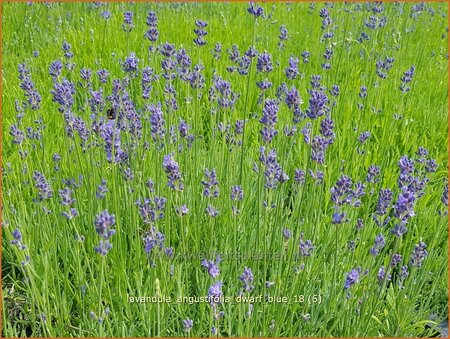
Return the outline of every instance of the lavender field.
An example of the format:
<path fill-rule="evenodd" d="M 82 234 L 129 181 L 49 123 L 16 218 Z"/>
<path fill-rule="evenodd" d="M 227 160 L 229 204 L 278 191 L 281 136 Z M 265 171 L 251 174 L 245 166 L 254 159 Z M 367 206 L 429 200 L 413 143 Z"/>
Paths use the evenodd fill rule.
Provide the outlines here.
<path fill-rule="evenodd" d="M 313 3 L 297 2 L 107 3 L 2 3 L 2 335 L 6 337 L 425 337 L 442 335 L 439 324 L 448 317 L 448 4 L 444 2 L 414 3 Z"/>

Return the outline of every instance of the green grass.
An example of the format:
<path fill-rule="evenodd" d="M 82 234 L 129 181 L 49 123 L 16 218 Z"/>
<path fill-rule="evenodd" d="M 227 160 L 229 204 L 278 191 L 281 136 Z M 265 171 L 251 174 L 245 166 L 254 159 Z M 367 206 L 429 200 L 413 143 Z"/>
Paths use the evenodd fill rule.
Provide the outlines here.
<path fill-rule="evenodd" d="M 8 337 L 149 337 L 212 337 L 211 326 L 218 328 L 217 336 L 250 337 L 412 337 L 432 335 L 435 325 L 448 316 L 448 224 L 447 207 L 441 201 L 448 174 L 448 68 L 447 3 L 426 3 L 423 11 L 413 13 L 414 3 L 384 3 L 384 11 L 374 15 L 371 4 L 279 3 L 262 4 L 267 18 L 253 18 L 247 11 L 248 3 L 209 3 L 112 3 L 96 6 L 92 3 L 33 3 L 2 3 L 2 141 L 2 223 L 2 335 Z M 142 137 L 134 141 L 130 133 L 121 132 L 122 148 L 128 152 L 129 160 L 121 164 L 108 162 L 102 137 L 92 131 L 84 149 L 77 131 L 71 139 L 64 131 L 64 117 L 52 99 L 53 82 L 48 66 L 56 59 L 66 63 L 61 46 L 65 40 L 72 45 L 74 71 L 64 68 L 58 82 L 65 78 L 76 86 L 72 112 L 91 128 L 90 92 L 81 86 L 80 68 L 92 68 L 92 89 L 103 93 L 104 99 L 112 93 L 112 80 L 125 78 L 121 63 L 133 51 L 139 59 L 139 75 L 125 88 L 142 122 Z M 311 75 L 321 75 L 328 99 L 336 137 L 325 153 L 324 165 L 311 160 L 311 146 L 304 141 L 301 130 L 311 122 L 312 138 L 320 133 L 320 119 L 302 119 L 293 137 L 285 137 L 283 127 L 293 125 L 292 113 L 284 102 L 279 103 L 277 135 L 265 149 L 277 149 L 277 161 L 290 178 L 273 190 L 265 188 L 264 169 L 259 160 L 262 104 L 258 103 L 260 92 L 255 82 L 268 78 L 274 85 L 264 93 L 262 99 L 275 99 L 278 86 L 284 81 L 289 89 L 295 85 L 303 99 L 302 112 L 308 108 Z M 400 193 L 398 160 L 404 155 L 415 160 L 419 146 L 425 147 L 438 165 L 436 172 L 426 174 L 423 165 L 416 163 L 415 175 L 428 177 L 423 194 L 414 204 L 415 215 L 408 222 L 406 232 L 400 239 L 389 233 L 396 223 L 395 217 L 382 229 L 372 220 L 381 187 L 393 190 L 393 204 Z M 193 63 L 204 65 L 205 88 L 194 89 L 179 77 L 171 82 L 177 93 L 178 109 L 170 112 L 164 104 L 166 80 L 162 76 L 155 82 L 149 99 L 142 98 L 142 69 L 148 65 L 161 76 L 162 54 L 148 52 L 146 17 L 149 10 L 157 12 L 159 37 L 154 47 L 167 42 L 185 48 Z M 217 307 L 225 316 L 215 321 L 210 303 L 176 303 L 177 296 L 198 297 L 207 295 L 209 287 L 220 279 L 224 297 L 235 297 L 243 290 L 240 278 L 245 266 L 252 269 L 254 289 L 245 296 L 262 296 L 262 302 L 254 302 L 252 314 L 248 317 L 249 303 L 226 302 Z M 148 258 L 142 238 L 151 226 L 144 224 L 135 201 L 156 196 L 167 198 L 164 217 L 153 224 L 165 237 L 165 247 L 173 247 L 174 255 L 171 259 L 156 247 Z M 331 224 L 335 208 L 330 191 L 342 174 L 366 185 L 360 207 L 343 206 L 349 221 L 339 225 Z M 234 43 L 242 54 L 252 45 L 271 54 L 274 70 L 267 74 L 258 73 L 254 57 L 247 77 L 226 71 L 233 64 L 226 53 Z M 37 111 L 27 107 L 19 123 L 14 101 L 27 102 L 18 77 L 18 64 L 28 64 L 32 80 L 43 99 Z M 115 215 L 115 234 L 110 239 L 113 249 L 104 257 L 94 251 L 100 239 L 94 227 L 95 216 L 106 209 Z M 223 109 L 207 97 L 216 75 L 223 77 L 240 96 L 233 108 Z M 78 216 L 69 221 L 61 215 L 69 207 L 61 205 L 58 190 L 67 186 L 62 180 L 81 176 L 83 181 L 73 192 Z M 151 137 L 150 113 L 145 105 L 161 102 L 166 129 L 162 148 Z M 162 158 L 172 152 L 182 174 L 185 190 L 177 192 L 168 187 Z M 15 123 L 26 134 L 26 127 L 38 128 L 37 119 L 43 119 L 40 139 L 25 138 L 21 145 L 13 144 L 10 129 Z M 219 198 L 203 197 L 204 168 L 216 169 L 220 192 Z M 35 169 L 44 174 L 53 190 L 53 197 L 40 202 L 33 178 Z M 174 125 L 177 136 L 180 118 L 186 120 L 195 138 L 191 148 L 183 137 L 172 141 L 169 128 Z M 216 252 L 222 254 L 219 277 L 211 278 L 201 266 L 200 259 L 214 260 Z M 427 244 L 428 255 L 419 268 L 409 264 L 411 254 L 420 240 Z M 196 18 L 207 21 L 206 46 L 198 47 L 193 43 Z M 324 41 L 319 10 L 328 5 L 334 37 Z M 376 75 L 376 62 L 388 56 L 396 59 L 385 80 Z M 283 75 L 290 56 L 298 57 L 300 76 L 292 81 Z M 130 297 L 171 296 L 171 303 L 129 303 Z M 415 70 L 408 94 L 400 92 L 401 76 L 414 64 Z M 242 135 L 234 136 L 235 121 L 247 119 L 242 145 L 227 142 L 230 136 L 242 141 Z M 387 17 L 387 26 L 373 30 L 364 25 L 370 16 Z M 382 233 L 387 243 L 376 257 L 368 253 L 377 235 Z M 360 280 L 346 291 L 344 286 L 348 272 L 361 266 Z M 134 29 L 127 34 L 122 28 L 124 10 L 133 10 Z M 300 236 L 315 245 L 311 256 L 299 257 Z M 369 165 L 381 167 L 378 183 L 364 183 Z M 237 203 L 230 200 L 231 186 L 241 184 L 245 198 Z M 27 249 L 22 250 L 10 243 L 14 229 L 19 229 Z M 333 45 L 330 70 L 322 69 L 325 49 Z M 96 190 L 104 178 L 109 189 L 104 199 L 96 199 Z M 279 48 L 279 27 L 285 24 L 290 38 Z M 378 283 L 377 274 L 383 264 L 393 279 Z M 104 67 L 110 74 L 107 84 L 101 84 L 95 72 Z M 215 60 L 210 52 L 216 42 L 222 43 L 221 59 Z M 404 259 L 395 269 L 389 266 L 392 254 L 400 253 Z M 295 168 L 306 172 L 304 185 L 294 182 Z M 221 212 L 215 219 L 208 216 L 204 211 L 210 203 Z M 307 171 L 323 171 L 324 181 L 318 185 Z M 399 287 L 400 264 L 408 266 L 409 275 Z M 269 303 L 263 297 L 286 297 L 289 303 Z M 110 312 L 101 323 L 90 317 L 91 310 L 101 317 L 108 307 Z M 184 332 L 182 321 L 189 318 L 195 322 L 190 332 Z M 190 214 L 180 218 L 175 209 L 186 204 Z M 364 130 L 372 133 L 363 146 L 357 139 Z M 337 98 L 327 92 L 336 84 L 341 88 Z M 123 171 L 129 167 L 135 177 L 124 181 Z M 367 86 L 367 99 L 359 98 L 360 86 Z M 52 159 L 54 153 L 61 155 L 58 172 Z M 358 217 L 364 221 L 364 228 L 358 232 L 355 227 Z M 145 185 L 149 177 L 155 182 L 154 193 Z M 282 238 L 285 227 L 293 233 L 289 241 Z M 309 63 L 303 63 L 302 51 L 310 51 Z M 363 31 L 371 38 L 361 43 L 357 39 Z M 99 14 L 106 9 L 112 13 L 107 21 Z M 98 116 L 106 117 L 109 101 Z M 355 250 L 348 250 L 348 241 L 355 241 Z M 225 258 L 231 253 L 240 253 L 240 258 Z M 218 123 L 230 128 L 221 133 Z M 237 215 L 231 210 L 234 204 L 241 212 Z M 20 265 L 29 254 L 29 264 Z M 260 173 L 252 171 L 256 161 Z M 276 283 L 267 289 L 266 280 Z M 43 206 L 53 212 L 45 215 Z M 18 152 L 29 152 L 22 158 Z"/>

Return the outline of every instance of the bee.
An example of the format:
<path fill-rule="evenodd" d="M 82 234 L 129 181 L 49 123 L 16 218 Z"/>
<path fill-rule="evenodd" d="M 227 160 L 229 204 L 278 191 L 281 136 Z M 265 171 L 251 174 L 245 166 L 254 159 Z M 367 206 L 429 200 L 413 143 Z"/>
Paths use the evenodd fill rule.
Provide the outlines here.
<path fill-rule="evenodd" d="M 107 111 L 107 115 L 108 119 L 113 120 L 116 118 L 116 112 L 114 108 L 112 107 L 110 107 Z"/>

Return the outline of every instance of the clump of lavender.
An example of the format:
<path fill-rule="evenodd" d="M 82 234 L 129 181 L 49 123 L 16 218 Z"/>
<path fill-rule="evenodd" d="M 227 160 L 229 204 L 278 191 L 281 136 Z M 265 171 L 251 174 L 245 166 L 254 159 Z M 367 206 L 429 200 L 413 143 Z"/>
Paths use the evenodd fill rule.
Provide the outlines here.
<path fill-rule="evenodd" d="M 250 268 L 245 267 L 243 272 L 239 279 L 243 284 L 244 291 L 248 292 L 252 292 L 254 288 L 253 284 L 253 278 L 254 280 L 253 274 Z"/>
<path fill-rule="evenodd" d="M 204 37 L 208 34 L 206 30 L 205 29 L 207 26 L 207 22 L 200 20 L 196 20 L 195 24 L 197 28 L 195 30 L 194 28 L 194 33 L 198 36 L 192 41 L 198 46 L 202 46 L 206 45 L 207 42 Z"/>
<path fill-rule="evenodd" d="M 157 27 L 158 20 L 155 12 L 151 11 L 149 11 L 147 17 L 146 23 L 149 28 L 146 33 L 145 36 L 148 40 L 152 42 L 156 42 L 158 38 L 159 34 Z"/>
<path fill-rule="evenodd" d="M 113 247 L 109 240 L 116 232 L 116 230 L 111 228 L 115 223 L 115 218 L 114 214 L 109 214 L 107 210 L 104 210 L 96 216 L 94 224 L 96 231 L 103 240 L 100 241 L 99 246 L 95 247 L 95 251 L 104 257 Z"/>
<path fill-rule="evenodd" d="M 276 100 L 270 99 L 266 99 L 264 105 L 262 118 L 258 121 L 264 125 L 260 131 L 261 136 L 262 134 L 262 139 L 264 143 L 270 143 L 273 139 L 279 132 L 275 129 L 275 124 L 277 123 L 278 119 L 277 115 L 279 108 Z"/>
<path fill-rule="evenodd" d="M 221 262 L 220 256 L 217 256 L 215 261 L 211 261 L 206 259 L 202 259 L 201 264 L 202 267 L 207 271 L 210 276 L 214 278 L 220 275 L 220 270 L 218 264 L 219 266 L 220 260 Z"/>
<path fill-rule="evenodd" d="M 168 179 L 169 180 L 167 185 L 172 189 L 177 191 L 181 191 L 184 189 L 184 185 L 181 173 L 178 164 L 173 158 L 174 153 L 170 153 L 170 154 L 164 156 L 163 161 L 163 167 L 166 173 L 166 175 Z"/>
<path fill-rule="evenodd" d="M 410 87 L 407 85 L 411 82 L 414 75 L 415 70 L 415 66 L 413 64 L 408 70 L 404 72 L 404 74 L 401 78 L 402 85 L 401 83 L 400 88 L 400 90 L 403 92 L 401 93 L 406 93 L 410 91 Z"/>
<path fill-rule="evenodd" d="M 125 11 L 124 14 L 124 18 L 123 22 L 122 27 L 123 30 L 128 33 L 132 31 L 135 26 L 134 27 L 133 18 L 133 12 L 129 11 Z"/>
<path fill-rule="evenodd" d="M 380 167 L 375 165 L 370 165 L 368 169 L 366 178 L 365 180 L 370 183 L 376 183 L 380 181 L 380 178 L 378 177 L 380 174 Z"/>

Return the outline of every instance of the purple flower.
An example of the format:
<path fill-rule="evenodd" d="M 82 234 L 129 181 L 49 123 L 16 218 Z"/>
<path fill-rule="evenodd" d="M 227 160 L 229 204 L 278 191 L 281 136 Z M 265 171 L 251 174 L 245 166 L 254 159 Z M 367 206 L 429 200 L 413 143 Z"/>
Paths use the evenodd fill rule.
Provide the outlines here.
<path fill-rule="evenodd" d="M 417 267 L 421 267 L 422 265 L 423 260 L 425 259 L 428 254 L 427 250 L 426 249 L 427 245 L 423 242 L 421 241 L 417 244 L 416 244 L 412 253 L 410 260 L 410 264 L 413 266 Z"/>
<path fill-rule="evenodd" d="M 122 29 L 127 33 L 132 31 L 135 26 L 134 27 L 133 20 L 133 12 L 129 11 L 125 11 L 127 12 L 124 12 L 124 20 L 122 25 Z"/>
<path fill-rule="evenodd" d="M 62 46 L 62 50 L 65 54 L 64 53 L 65 58 L 69 59 L 73 57 L 74 55 L 71 51 L 71 45 L 65 41 L 64 41 Z"/>
<path fill-rule="evenodd" d="M 223 284 L 221 281 L 217 281 L 215 284 L 211 285 L 208 291 L 208 297 L 212 306 L 214 306 L 221 303 L 216 299 L 219 299 L 222 295 L 222 288 Z"/>
<path fill-rule="evenodd" d="M 245 267 L 244 270 L 244 272 L 242 274 L 239 278 L 243 284 L 245 286 L 243 286 L 245 291 L 250 292 L 254 289 L 254 286 L 252 285 L 254 277 L 253 278 L 253 274 L 250 268 Z"/>
<path fill-rule="evenodd" d="M 109 214 L 107 210 L 104 210 L 96 216 L 94 224 L 95 224 L 95 227 L 96 231 L 103 239 L 108 240 L 111 236 L 115 234 L 115 230 L 110 228 L 115 225 L 115 218 L 114 214 Z"/>
<path fill-rule="evenodd" d="M 98 77 L 100 82 L 103 84 L 107 83 L 109 75 L 109 73 L 107 69 L 101 69 L 96 72 L 96 73 Z"/>
<path fill-rule="evenodd" d="M 383 249 L 385 245 L 385 240 L 382 234 L 378 234 L 375 239 L 374 246 L 370 249 L 370 253 L 374 256 L 376 256 L 380 253 L 378 252 Z"/>
<path fill-rule="evenodd" d="M 332 224 L 341 224 L 345 222 L 347 222 L 350 220 L 347 217 L 346 213 L 344 212 L 340 213 L 336 212 L 332 214 Z"/>
<path fill-rule="evenodd" d="M 367 141 L 371 134 L 369 131 L 364 131 L 366 132 L 361 133 L 358 138 L 358 140 L 359 140 L 361 144 L 363 144 Z"/>
<path fill-rule="evenodd" d="M 249 5 L 248 9 L 247 7 L 247 12 L 254 16 L 256 18 L 257 18 L 264 15 L 264 11 L 262 7 L 258 5 L 254 5 L 256 4 L 254 2 L 250 2 Z"/>
<path fill-rule="evenodd" d="M 13 238 L 14 239 L 10 241 L 10 243 L 16 246 L 21 250 L 27 249 L 26 248 L 26 247 L 22 242 L 22 235 L 19 229 L 16 228 L 12 233 Z"/>
<path fill-rule="evenodd" d="M 310 93 L 309 105 L 307 110 L 306 111 L 307 116 L 311 119 L 315 119 L 327 113 L 328 109 L 327 105 L 329 101 L 327 95 L 324 93 L 320 91 L 316 90 L 311 90 Z"/>
<path fill-rule="evenodd" d="M 189 319 L 186 319 L 182 321 L 183 325 L 183 327 L 184 331 L 188 332 L 192 329 L 193 325 L 193 320 Z"/>
<path fill-rule="evenodd" d="M 288 66 L 285 70 L 285 74 L 287 78 L 293 80 L 297 78 L 297 77 L 300 73 L 298 69 L 298 65 L 299 61 L 297 58 L 291 57 L 290 56 L 289 63 L 289 68 Z"/>
<path fill-rule="evenodd" d="M 401 78 L 402 85 L 401 83 L 400 90 L 404 93 L 406 93 L 410 91 L 410 87 L 407 84 L 411 82 L 415 71 L 415 66 L 413 65 L 408 70 L 404 72 L 404 74 Z"/>
<path fill-rule="evenodd" d="M 61 112 L 65 112 L 71 109 L 74 103 L 75 88 L 74 84 L 70 82 L 66 79 L 63 79 L 61 83 L 54 83 L 54 89 L 50 92 L 53 97 L 53 102 L 60 104 L 59 111 Z"/>
<path fill-rule="evenodd" d="M 95 247 L 95 251 L 101 255 L 104 256 L 112 249 L 112 245 L 109 241 L 110 237 L 116 233 L 116 230 L 111 228 L 115 223 L 115 218 L 114 214 L 109 214 L 107 209 L 96 216 L 94 224 L 96 231 L 105 241 L 100 241 L 99 246 Z"/>
<path fill-rule="evenodd" d="M 66 219 L 70 220 L 74 218 L 79 215 L 78 211 L 74 208 L 70 208 L 69 211 L 70 212 L 62 212 L 62 214 Z"/>
<path fill-rule="evenodd" d="M 211 205 L 208 205 L 206 209 L 206 212 L 212 217 L 217 217 L 219 215 L 220 211 L 216 209 L 216 208 Z"/>
<path fill-rule="evenodd" d="M 401 255 L 397 253 L 392 256 L 390 265 L 393 267 L 394 267 L 402 261 L 402 255 Z"/>
<path fill-rule="evenodd" d="M 279 39 L 281 40 L 280 42 L 286 41 L 288 38 L 288 33 L 285 25 L 281 25 L 279 29 Z"/>
<path fill-rule="evenodd" d="M 136 75 L 138 71 L 138 64 L 140 60 L 136 57 L 136 55 L 133 51 L 125 60 L 123 63 L 122 67 L 125 72 L 130 73 L 133 75 Z"/>
<path fill-rule="evenodd" d="M 295 169 L 294 181 L 299 184 L 302 185 L 304 184 L 305 180 L 305 174 L 304 170 L 300 169 Z"/>
<path fill-rule="evenodd" d="M 204 259 L 201 262 L 202 267 L 206 269 L 207 270 L 209 275 L 214 278 L 218 276 L 219 276 L 220 272 L 218 265 L 220 261 L 220 257 L 218 256 L 216 259 L 216 261 L 212 261 Z"/>
<path fill-rule="evenodd" d="M 353 285 L 359 281 L 359 276 L 360 270 L 354 269 L 352 269 L 347 275 L 346 280 L 344 286 L 345 290 L 347 290 Z"/>
<path fill-rule="evenodd" d="M 312 244 L 311 240 L 302 241 L 304 240 L 302 239 L 300 239 L 299 243 L 299 247 L 300 255 L 304 257 L 307 256 L 311 256 L 312 252 L 314 248 L 313 244 Z"/>
<path fill-rule="evenodd" d="M 380 174 L 380 166 L 370 165 L 368 169 L 368 172 L 365 180 L 370 183 L 376 183 L 381 179 L 377 178 Z"/>
<path fill-rule="evenodd" d="M 164 234 L 158 231 L 155 227 L 151 227 L 151 228 L 146 234 L 143 240 L 144 240 L 144 250 L 146 254 L 150 256 L 152 251 L 155 248 L 159 248 L 157 249 L 162 250 L 164 248 L 164 244 L 165 238 Z"/>
<path fill-rule="evenodd" d="M 33 175 L 33 178 L 35 182 L 35 186 L 38 190 L 39 198 L 41 200 L 45 200 L 50 198 L 53 196 L 53 192 L 51 188 L 44 175 L 38 171 L 36 170 Z"/>
<path fill-rule="evenodd" d="M 271 57 L 272 56 L 266 52 L 268 51 L 265 51 L 259 55 L 257 59 L 257 64 L 256 66 L 259 72 L 262 72 L 267 73 L 272 71 L 273 69 Z"/>
<path fill-rule="evenodd" d="M 49 68 L 49 73 L 56 82 L 56 78 L 58 78 L 61 74 L 63 66 L 60 60 L 56 60 L 52 62 Z"/>
<path fill-rule="evenodd" d="M 161 103 L 157 102 L 159 103 L 156 105 L 150 104 L 152 105 L 146 105 L 146 109 L 150 112 L 151 135 L 154 141 L 157 141 L 158 139 L 162 142 L 164 138 L 166 131 L 164 127 L 165 123 L 165 122 L 161 108 Z"/>
<path fill-rule="evenodd" d="M 235 185 L 231 187 L 230 199 L 234 201 L 237 200 L 242 200 L 244 196 L 243 193 L 242 187 L 239 185 Z"/>
<path fill-rule="evenodd" d="M 107 20 L 108 19 L 111 17 L 111 12 L 109 11 L 102 11 L 100 14 L 103 18 Z"/>
<path fill-rule="evenodd" d="M 210 197 L 217 198 L 219 195 L 219 190 L 216 172 L 215 169 L 209 170 L 210 169 L 205 169 L 204 174 L 206 179 L 201 182 L 204 187 L 203 194 L 206 197 Z"/>
<path fill-rule="evenodd" d="M 19 129 L 17 125 L 13 124 L 10 128 L 10 134 L 13 138 L 12 142 L 15 144 L 21 145 L 25 138 L 24 132 Z"/>
<path fill-rule="evenodd" d="M 383 266 L 381 266 L 377 275 L 378 282 L 382 285 L 385 279 L 385 275 L 386 277 L 386 282 L 387 281 L 391 280 L 391 275 L 389 274 L 386 276 L 385 269 L 385 267 Z"/>
<path fill-rule="evenodd" d="M 189 210 L 186 205 L 182 205 L 181 207 L 176 208 L 177 214 L 180 216 L 184 216 L 188 214 L 189 214 Z"/>
<path fill-rule="evenodd" d="M 287 175 L 282 169 L 277 160 L 277 154 L 275 149 L 273 149 L 266 154 L 265 151 L 266 150 L 264 146 L 260 146 L 260 155 L 259 159 L 261 163 L 265 165 L 265 171 L 264 173 L 266 180 L 265 188 L 274 189 L 278 187 L 278 183 L 282 183 L 289 179 Z"/>
<path fill-rule="evenodd" d="M 207 31 L 203 29 L 207 26 L 207 22 L 200 20 L 196 20 L 195 24 L 197 28 L 198 29 L 194 29 L 194 33 L 198 36 L 194 39 L 194 43 L 199 46 L 201 46 L 205 45 L 207 41 L 203 37 L 207 35 Z"/>
<path fill-rule="evenodd" d="M 181 191 L 184 189 L 184 186 L 181 173 L 178 164 L 173 158 L 174 153 L 170 153 L 170 154 L 164 156 L 163 161 L 163 167 L 166 173 L 166 175 L 168 179 L 169 180 L 167 185 L 174 190 Z"/>
<path fill-rule="evenodd" d="M 67 187 L 66 186 L 63 190 L 59 190 L 60 198 L 60 203 L 65 206 L 69 206 L 73 204 L 76 200 L 76 199 L 72 197 L 73 192 L 74 191 Z"/>
<path fill-rule="evenodd" d="M 284 228 L 282 232 L 283 238 L 286 240 L 290 239 L 292 234 L 290 230 L 286 228 Z"/>
<path fill-rule="evenodd" d="M 266 99 L 264 105 L 262 118 L 258 121 L 262 124 L 265 125 L 260 131 L 264 143 L 268 143 L 272 141 L 273 137 L 277 135 L 278 131 L 274 127 L 278 120 L 277 114 L 279 109 L 278 105 L 276 101 L 271 99 Z"/>
<path fill-rule="evenodd" d="M 365 86 L 361 86 L 360 88 L 360 92 L 359 94 L 360 98 L 364 99 L 365 98 L 367 97 L 367 87 Z"/>

